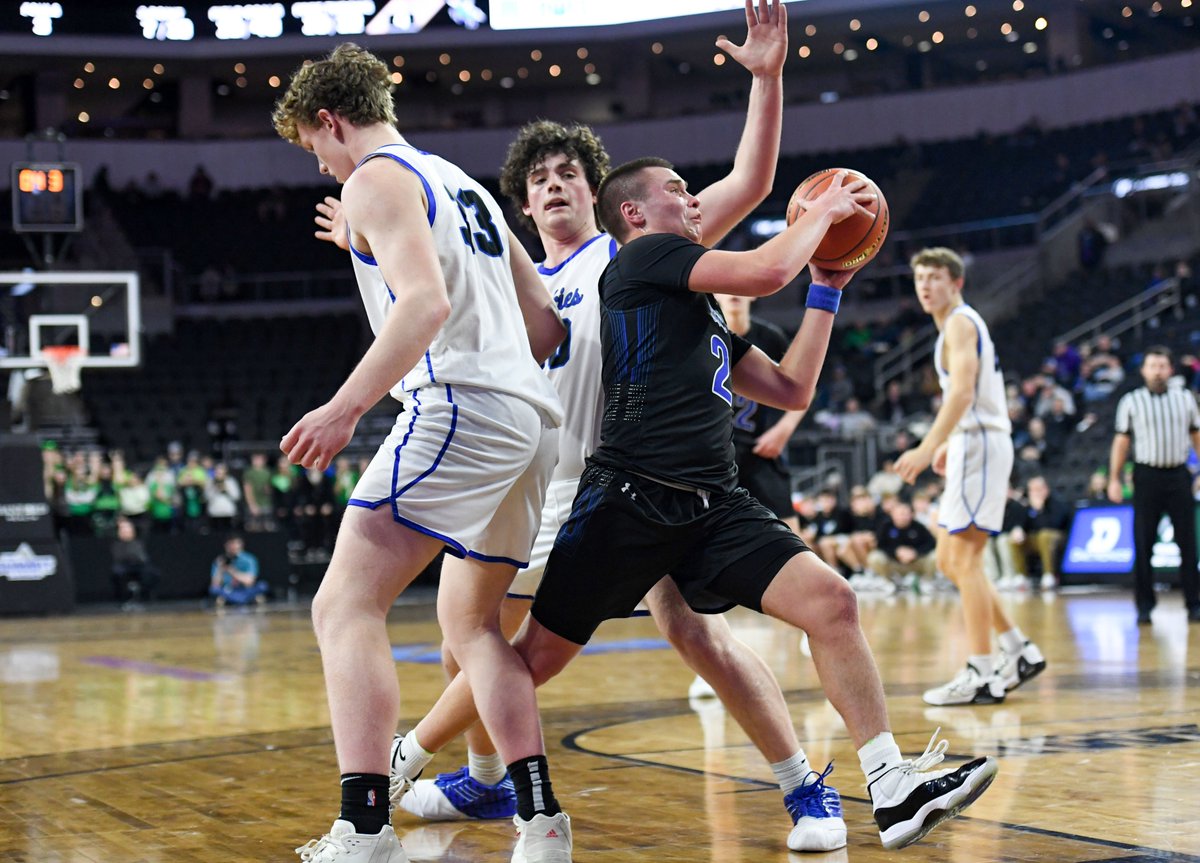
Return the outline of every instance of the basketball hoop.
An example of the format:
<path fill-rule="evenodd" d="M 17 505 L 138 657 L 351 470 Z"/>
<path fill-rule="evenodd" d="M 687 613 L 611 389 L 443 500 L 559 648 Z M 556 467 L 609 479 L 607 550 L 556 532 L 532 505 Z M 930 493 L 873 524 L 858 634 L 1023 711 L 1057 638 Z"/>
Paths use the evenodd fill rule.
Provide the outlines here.
<path fill-rule="evenodd" d="M 66 345 L 64 346 L 46 346 L 41 348 L 41 355 L 46 361 L 51 379 L 52 389 L 55 394 L 67 394 L 81 390 L 81 378 L 80 373 L 83 357 L 83 350 L 78 346 Z"/>

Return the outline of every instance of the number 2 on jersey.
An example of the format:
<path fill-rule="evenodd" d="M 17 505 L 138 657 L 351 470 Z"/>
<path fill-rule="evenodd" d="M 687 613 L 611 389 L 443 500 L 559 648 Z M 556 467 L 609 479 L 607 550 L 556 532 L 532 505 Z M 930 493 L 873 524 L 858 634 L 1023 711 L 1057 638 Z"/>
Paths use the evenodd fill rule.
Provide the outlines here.
<path fill-rule="evenodd" d="M 720 365 L 714 374 L 712 392 L 728 404 L 732 405 L 732 393 L 727 384 L 730 374 L 729 358 L 727 348 L 723 340 L 717 335 L 713 335 L 710 342 L 711 353 L 718 358 Z"/>
<path fill-rule="evenodd" d="M 562 342 L 548 361 L 548 369 L 558 369 L 565 365 L 570 359 L 571 347 L 571 319 L 563 317 L 562 322 L 566 329 L 566 335 Z"/>

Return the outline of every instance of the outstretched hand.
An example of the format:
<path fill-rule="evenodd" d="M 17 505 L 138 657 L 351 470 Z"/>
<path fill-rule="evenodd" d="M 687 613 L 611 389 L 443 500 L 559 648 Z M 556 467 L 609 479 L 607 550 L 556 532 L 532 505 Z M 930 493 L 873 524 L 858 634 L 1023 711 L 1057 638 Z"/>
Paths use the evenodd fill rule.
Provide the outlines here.
<path fill-rule="evenodd" d="M 747 36 L 745 42 L 740 46 L 733 43 L 724 35 L 718 37 L 715 44 L 755 76 L 768 77 L 777 77 L 781 75 L 787 52 L 787 11 L 780 0 L 758 0 L 756 9 L 754 0 L 746 0 Z"/>
<path fill-rule="evenodd" d="M 317 215 L 313 220 L 320 229 L 314 232 L 316 238 L 332 243 L 344 251 L 349 251 L 349 243 L 345 218 L 340 200 L 332 196 L 326 196 L 324 200 L 316 204 Z"/>

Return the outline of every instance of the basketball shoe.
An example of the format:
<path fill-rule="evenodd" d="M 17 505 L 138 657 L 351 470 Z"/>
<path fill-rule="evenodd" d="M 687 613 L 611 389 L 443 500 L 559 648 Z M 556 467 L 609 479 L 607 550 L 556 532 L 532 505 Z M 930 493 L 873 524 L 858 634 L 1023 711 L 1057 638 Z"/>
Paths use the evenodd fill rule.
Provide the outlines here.
<path fill-rule="evenodd" d="M 918 841 L 940 823 L 958 814 L 977 799 L 991 783 L 998 770 L 997 762 L 991 757 L 977 758 L 955 769 L 933 770 L 943 759 L 949 742 L 943 740 L 937 742 L 939 728 L 933 735 L 924 753 L 916 759 L 903 761 L 870 779 L 868 788 L 883 847 L 890 850 L 901 848 Z"/>
<path fill-rule="evenodd" d="M 926 703 L 937 706 L 964 704 L 995 704 L 1005 701 L 1005 686 L 997 674 L 986 677 L 982 676 L 976 668 L 968 663 L 951 681 L 943 685 L 926 691 L 923 695 L 923 699 Z"/>
<path fill-rule="evenodd" d="M 391 826 L 385 826 L 378 835 L 354 833 L 354 824 L 340 819 L 335 821 L 329 833 L 318 839 L 314 839 L 295 850 L 303 863 L 408 863 L 408 859 Z"/>
<path fill-rule="evenodd" d="M 525 821 L 518 815 L 514 816 L 513 822 L 517 829 L 517 841 L 510 863 L 571 863 L 572 849 L 572 838 L 570 820 L 566 813 L 560 812 L 552 816 L 537 814 L 529 821 Z"/>
<path fill-rule="evenodd" d="M 815 781 L 795 789 L 784 796 L 784 804 L 792 818 L 793 826 L 787 840 L 787 847 L 793 851 L 829 851 L 844 847 L 847 840 L 847 829 L 843 819 L 840 796 L 836 789 L 825 785 L 824 780 L 833 769 L 832 761 L 822 773 L 810 772 L 808 776 L 816 776 Z"/>
<path fill-rule="evenodd" d="M 468 819 L 490 819 L 511 818 L 517 811 L 515 790 L 511 779 L 506 775 L 501 782 L 490 786 L 480 782 L 469 775 L 469 768 L 465 766 L 453 773 L 441 773 L 433 780 L 420 780 L 413 782 L 398 804 L 401 808 L 423 819 L 434 821 Z"/>
<path fill-rule="evenodd" d="M 1001 647 L 996 662 L 996 675 L 1003 684 L 1005 692 L 1010 692 L 1044 671 L 1046 666 L 1046 661 L 1040 650 L 1033 642 L 1026 640 L 1019 652 L 1010 655 Z"/>

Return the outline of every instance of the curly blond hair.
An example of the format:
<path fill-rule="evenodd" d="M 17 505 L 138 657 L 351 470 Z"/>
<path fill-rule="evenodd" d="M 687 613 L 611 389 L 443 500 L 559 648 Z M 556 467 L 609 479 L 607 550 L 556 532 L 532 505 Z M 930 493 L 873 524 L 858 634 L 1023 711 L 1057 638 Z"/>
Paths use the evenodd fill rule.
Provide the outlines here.
<path fill-rule="evenodd" d="M 299 144 L 298 126 L 313 128 L 319 125 L 317 113 L 325 108 L 358 127 L 382 122 L 393 126 L 396 121 L 392 98 L 393 85 L 387 65 L 377 57 L 353 43 L 342 43 L 326 58 L 316 61 L 307 61 L 293 74 L 287 90 L 275 105 L 272 114 L 273 127 L 281 137 L 294 144 Z"/>
<path fill-rule="evenodd" d="M 499 178 L 501 191 L 511 201 L 521 222 L 530 230 L 536 232 L 536 226 L 533 220 L 520 211 L 527 202 L 526 181 L 532 171 L 552 155 L 561 154 L 578 161 L 592 190 L 596 191 L 611 165 L 609 157 L 601 141 L 589 126 L 578 124 L 568 126 L 542 118 L 525 125 L 509 147 Z"/>

